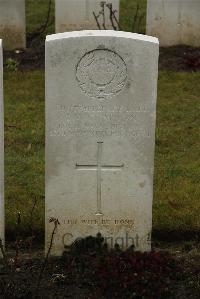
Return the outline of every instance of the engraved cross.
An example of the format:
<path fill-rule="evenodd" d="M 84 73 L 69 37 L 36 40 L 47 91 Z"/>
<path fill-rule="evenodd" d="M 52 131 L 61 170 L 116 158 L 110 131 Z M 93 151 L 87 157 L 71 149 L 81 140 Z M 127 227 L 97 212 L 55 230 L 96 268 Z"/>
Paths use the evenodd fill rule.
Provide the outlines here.
<path fill-rule="evenodd" d="M 98 147 L 97 150 L 97 164 L 95 165 L 90 165 L 76 164 L 76 169 L 79 170 L 95 170 L 97 174 L 97 210 L 95 214 L 98 216 L 104 215 L 102 214 L 101 203 L 101 171 L 111 170 L 112 171 L 121 171 L 124 166 L 124 164 L 118 165 L 102 165 L 102 158 L 103 142 L 97 142 Z"/>

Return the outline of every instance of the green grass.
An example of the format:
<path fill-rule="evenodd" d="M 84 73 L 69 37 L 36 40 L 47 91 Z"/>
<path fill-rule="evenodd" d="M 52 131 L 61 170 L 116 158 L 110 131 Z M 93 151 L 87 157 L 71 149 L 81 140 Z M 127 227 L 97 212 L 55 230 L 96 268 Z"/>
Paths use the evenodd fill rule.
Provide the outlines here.
<path fill-rule="evenodd" d="M 121 30 L 126 31 L 132 32 L 145 33 L 146 19 L 146 10 L 147 0 L 120 0 L 120 22 Z M 44 24 L 47 16 L 49 0 L 26 0 L 26 13 L 27 33 L 35 32 L 40 26 Z M 50 25 L 45 32 L 45 34 L 53 34 L 55 31 L 54 21 L 55 15 L 55 0 L 52 0 L 51 9 L 50 20 L 52 21 Z M 138 11 L 136 10 L 138 5 Z"/>
<path fill-rule="evenodd" d="M 158 92 L 156 142 L 154 191 L 153 224 L 154 229 L 171 230 L 200 229 L 200 219 L 199 215 L 200 207 L 200 188 L 199 133 L 199 115 L 200 73 L 168 72 L 162 71 L 159 76 Z M 16 226 L 17 212 L 20 211 L 24 230 L 29 228 L 31 212 L 35 199 L 37 203 L 34 213 L 34 224 L 36 229 L 44 231 L 44 70 L 39 70 L 29 71 L 5 72 L 4 77 L 5 111 L 5 188 L 6 210 L 6 227 L 8 231 L 13 231 Z M 145 32 L 145 17 L 139 25 L 137 21 L 133 27 L 133 20 L 136 10 L 136 3 L 139 3 L 139 15 L 145 14 L 146 8 L 146 0 L 120 0 L 120 23 L 123 30 L 128 31 Z M 33 32 L 44 23 L 47 13 L 49 0 L 26 0 L 27 32 Z M 45 34 L 54 33 L 54 22 L 46 29 Z M 54 0 L 52 4 L 51 19 L 54 19 Z"/>
<path fill-rule="evenodd" d="M 5 111 L 5 187 L 6 209 L 6 223 L 8 231 L 12 231 L 15 227 L 17 211 L 21 212 L 23 228 L 27 230 L 30 220 L 30 215 L 35 199 L 37 203 L 34 216 L 34 221 L 38 229 L 42 228 L 44 219 L 44 75 L 43 71 L 23 72 L 19 71 L 15 73 L 5 72 L 4 77 Z"/>
<path fill-rule="evenodd" d="M 35 32 L 38 28 L 39 28 L 45 23 L 47 16 L 49 4 L 49 0 L 26 0 L 26 27 L 27 33 Z M 51 23 L 50 25 L 45 32 L 46 34 L 50 34 L 55 33 L 55 23 L 54 19 L 55 9 L 55 2 L 56 1 L 52 0 L 50 18 Z"/>
<path fill-rule="evenodd" d="M 200 73 L 168 72 L 161 72 L 159 77 L 158 92 L 156 144 L 155 167 L 155 179 L 154 183 L 155 187 L 154 198 L 154 227 L 162 229 L 200 229 L 200 219 L 199 215 L 200 207 L 200 161 L 199 157 L 200 147 L 199 139 L 200 127 L 199 109 L 200 79 Z"/>
<path fill-rule="evenodd" d="M 154 229 L 173 230 L 193 229 L 200 229 L 200 203 L 199 199 L 200 189 L 199 183 L 200 179 L 199 142 L 199 130 L 200 126 L 199 115 L 200 73 L 160 72 L 158 87 L 157 121 L 156 140 L 155 169 L 154 191 L 153 224 Z M 30 215 L 34 200 L 38 200 L 34 216 L 34 224 L 37 229 L 44 229 L 44 111 L 44 72 L 40 70 L 12 73 L 6 72 L 4 78 L 5 108 L 5 186 L 6 208 L 6 224 L 8 230 L 14 230 L 17 212 L 21 212 L 23 225 L 26 230 L 30 221 Z"/>
<path fill-rule="evenodd" d="M 140 33 L 145 33 L 146 31 L 146 12 L 147 0 L 121 0 L 120 3 L 120 25 L 122 30 L 125 31 Z"/>

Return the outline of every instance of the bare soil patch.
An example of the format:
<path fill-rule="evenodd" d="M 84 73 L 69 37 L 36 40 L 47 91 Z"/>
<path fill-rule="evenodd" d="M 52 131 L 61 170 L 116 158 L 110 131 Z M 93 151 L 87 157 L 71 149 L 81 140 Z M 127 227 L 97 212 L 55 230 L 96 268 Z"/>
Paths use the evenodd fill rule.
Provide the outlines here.
<path fill-rule="evenodd" d="M 130 248 L 125 252 L 120 251 L 118 247 L 109 251 L 103 242 L 103 238 L 88 237 L 66 249 L 62 257 L 49 259 L 42 276 L 40 277 L 44 259 L 42 251 L 38 250 L 29 253 L 22 250 L 16 259 L 16 251 L 9 251 L 7 266 L 2 265 L 0 269 L 0 298 L 68 298 L 91 299 L 95 298 L 102 299 L 122 298 L 151 299 L 196 299 L 200 297 L 200 258 L 199 245 L 193 243 L 190 248 L 180 243 L 172 244 L 160 243 L 158 247 L 154 246 L 152 252 L 146 253 L 134 252 L 134 248 Z"/>
<path fill-rule="evenodd" d="M 200 71 L 200 48 L 196 48 L 188 46 L 173 46 L 175 47 L 161 48 L 160 47 L 159 69 L 165 70 L 182 71 Z M 9 58 L 16 60 L 19 64 L 19 69 L 29 69 L 29 70 L 37 68 L 44 68 L 45 62 L 45 49 L 44 44 L 40 43 L 39 42 L 37 47 L 28 48 L 24 50 L 6 51 L 4 54 L 4 63 Z"/>

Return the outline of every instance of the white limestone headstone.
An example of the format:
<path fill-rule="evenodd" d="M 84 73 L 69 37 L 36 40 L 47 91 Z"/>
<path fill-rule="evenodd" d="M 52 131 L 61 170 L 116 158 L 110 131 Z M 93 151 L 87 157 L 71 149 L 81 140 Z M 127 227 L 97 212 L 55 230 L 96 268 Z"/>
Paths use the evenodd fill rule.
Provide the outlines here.
<path fill-rule="evenodd" d="M 25 48 L 26 46 L 26 32 L 25 26 L 26 28 L 25 13 L 25 0 L 0 0 L 0 38 L 3 39 L 4 43 L 4 49 L 9 50 L 11 50 L 19 48 Z"/>
<path fill-rule="evenodd" d="M 55 7 L 56 33 L 68 31 L 98 29 L 98 25 L 93 14 L 93 11 L 97 17 L 101 9 L 101 5 L 100 7 L 101 0 L 55 0 Z M 105 29 L 113 29 L 112 24 L 110 18 L 109 10 L 106 4 L 112 3 L 113 9 L 115 12 L 116 19 L 119 20 L 119 0 L 106 0 L 104 5 L 105 19 Z M 102 30 L 103 21 L 103 17 L 101 14 L 98 19 Z M 113 17 L 114 26 L 118 25 L 117 24 Z"/>
<path fill-rule="evenodd" d="M 158 37 L 160 42 L 160 46 L 170 46 L 182 44 L 194 46 L 200 46 L 200 0 L 147 0 L 147 25 L 146 30 L 147 34 Z"/>
<path fill-rule="evenodd" d="M 158 58 L 159 47 L 157 39 L 149 36 L 117 31 L 100 31 L 81 31 L 64 33 L 47 36 L 46 43 L 46 248 L 48 248 L 54 224 L 48 222 L 50 218 L 58 219 L 60 223 L 54 241 L 52 253 L 58 255 L 62 253 L 64 246 L 70 244 L 79 237 L 94 236 L 99 232 L 105 237 L 109 247 L 117 243 L 124 249 L 134 244 L 138 250 L 144 251 L 150 249 L 150 238 L 152 223 L 152 209 L 155 130 Z"/>
<path fill-rule="evenodd" d="M 0 237 L 4 243 L 5 239 L 4 241 L 4 117 L 3 98 L 3 56 L 2 45 L 2 41 L 0 38 Z M 0 255 L 1 257 L 1 253 Z"/>

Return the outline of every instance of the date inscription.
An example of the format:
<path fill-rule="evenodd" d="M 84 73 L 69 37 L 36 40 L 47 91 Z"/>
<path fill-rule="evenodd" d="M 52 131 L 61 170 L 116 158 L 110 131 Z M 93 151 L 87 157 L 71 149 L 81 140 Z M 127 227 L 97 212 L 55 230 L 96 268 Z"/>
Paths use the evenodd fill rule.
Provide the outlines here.
<path fill-rule="evenodd" d="M 51 137 L 58 136 L 56 137 L 79 136 L 104 137 L 108 136 L 129 137 L 135 138 L 139 137 L 144 138 L 149 138 L 151 134 L 150 130 L 144 126 L 145 120 L 148 116 L 149 112 L 145 106 L 136 106 L 131 108 L 127 107 L 121 106 L 106 107 L 102 105 L 92 106 L 76 105 L 72 106 L 58 105 L 57 104 L 56 109 L 57 116 L 56 121 L 52 126 L 49 133 Z"/>

